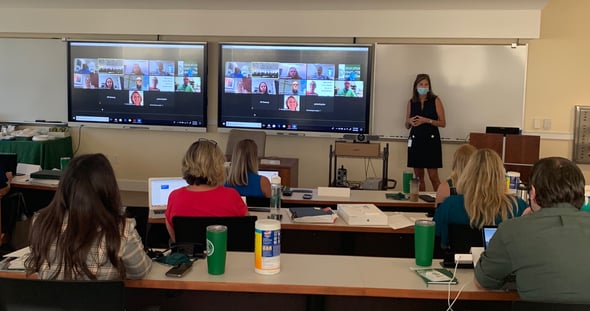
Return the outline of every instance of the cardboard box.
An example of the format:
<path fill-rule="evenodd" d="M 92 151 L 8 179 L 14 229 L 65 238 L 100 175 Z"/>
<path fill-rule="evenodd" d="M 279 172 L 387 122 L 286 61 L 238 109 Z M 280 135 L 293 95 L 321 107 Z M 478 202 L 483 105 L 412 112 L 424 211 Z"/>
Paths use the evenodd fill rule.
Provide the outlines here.
<path fill-rule="evenodd" d="M 379 157 L 380 153 L 380 143 L 356 143 L 340 142 L 336 142 L 334 151 L 336 156 L 348 156 L 371 157 Z"/>
<path fill-rule="evenodd" d="M 363 226 L 388 226 L 388 216 L 373 204 L 337 204 L 337 212 L 339 216 L 349 225 Z"/>

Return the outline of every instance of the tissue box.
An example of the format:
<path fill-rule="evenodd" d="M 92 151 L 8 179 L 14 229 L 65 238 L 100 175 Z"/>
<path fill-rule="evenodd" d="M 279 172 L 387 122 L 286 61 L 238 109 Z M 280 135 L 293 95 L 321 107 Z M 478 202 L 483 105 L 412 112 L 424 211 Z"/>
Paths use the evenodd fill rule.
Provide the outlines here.
<path fill-rule="evenodd" d="M 370 226 L 388 226 L 388 216 L 373 204 L 337 204 L 337 213 L 346 223 L 350 225 L 363 226 L 363 225 Z"/>

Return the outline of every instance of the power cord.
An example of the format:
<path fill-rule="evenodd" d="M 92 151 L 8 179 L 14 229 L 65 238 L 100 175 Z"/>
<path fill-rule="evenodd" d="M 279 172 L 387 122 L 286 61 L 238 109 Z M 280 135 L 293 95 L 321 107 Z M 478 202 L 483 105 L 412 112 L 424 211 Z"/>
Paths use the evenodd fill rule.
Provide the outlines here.
<path fill-rule="evenodd" d="M 457 260 L 452 274 L 451 280 L 448 283 L 448 292 L 447 301 L 448 307 L 445 311 L 453 311 L 453 306 L 459 297 L 462 291 L 465 287 L 467 285 L 471 283 L 473 281 L 470 281 L 466 283 L 461 287 L 457 293 L 456 297 L 451 301 L 451 285 L 452 281 L 456 278 L 456 274 L 458 267 L 459 263 Z"/>
<path fill-rule="evenodd" d="M 81 133 L 82 127 L 85 125 L 81 124 L 78 129 L 78 142 L 76 148 L 73 153 L 75 156 L 78 151 L 80 147 L 81 139 Z"/>

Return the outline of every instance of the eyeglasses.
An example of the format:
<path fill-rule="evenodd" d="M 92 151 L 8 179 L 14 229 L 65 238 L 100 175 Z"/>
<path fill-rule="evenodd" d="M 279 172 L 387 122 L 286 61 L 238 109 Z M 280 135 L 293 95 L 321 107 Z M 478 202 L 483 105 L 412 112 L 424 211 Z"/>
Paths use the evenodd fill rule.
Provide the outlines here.
<path fill-rule="evenodd" d="M 214 145 L 215 146 L 217 146 L 217 142 L 215 140 L 211 140 L 206 138 L 200 138 L 196 141 L 199 142 L 208 142 Z"/>

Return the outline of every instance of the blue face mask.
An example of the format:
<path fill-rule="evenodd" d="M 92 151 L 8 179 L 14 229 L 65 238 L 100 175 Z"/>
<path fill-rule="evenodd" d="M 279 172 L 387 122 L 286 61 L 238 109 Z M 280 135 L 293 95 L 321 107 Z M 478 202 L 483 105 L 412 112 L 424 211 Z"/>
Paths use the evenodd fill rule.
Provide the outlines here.
<path fill-rule="evenodd" d="M 425 95 L 429 92 L 429 88 L 417 88 L 417 93 L 420 95 Z"/>

